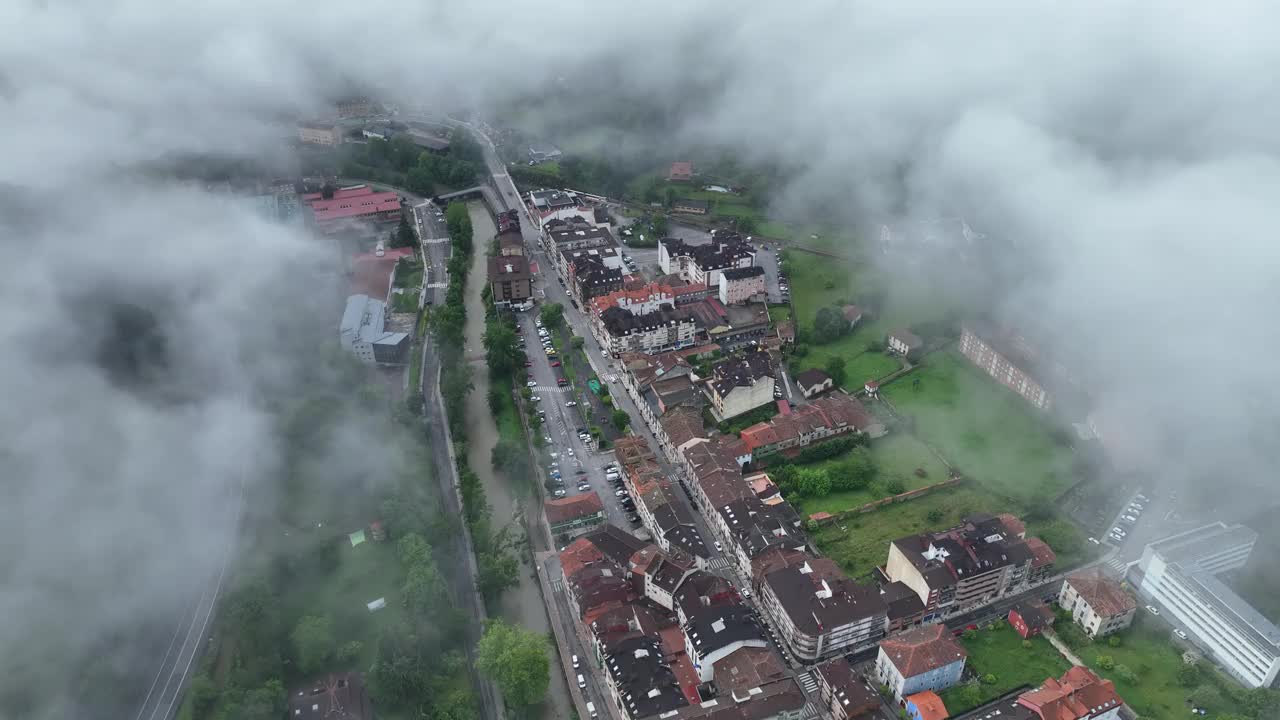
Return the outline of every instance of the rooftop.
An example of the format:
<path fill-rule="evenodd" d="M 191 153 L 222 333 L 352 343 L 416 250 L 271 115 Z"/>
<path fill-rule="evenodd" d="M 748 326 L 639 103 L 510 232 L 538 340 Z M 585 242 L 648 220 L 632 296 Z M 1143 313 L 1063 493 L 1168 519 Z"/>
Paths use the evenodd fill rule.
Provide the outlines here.
<path fill-rule="evenodd" d="M 649 544 L 629 533 L 609 523 L 582 536 L 578 542 L 586 541 L 598 548 L 600 552 L 621 567 L 625 567 L 631 556 L 637 551 Z"/>
<path fill-rule="evenodd" d="M 768 586 L 795 626 L 803 633 L 814 636 L 873 617 L 886 615 L 886 608 L 876 589 L 853 582 L 829 559 L 806 556 L 800 565 L 793 564 L 768 573 L 764 578 L 764 584 Z"/>
<path fill-rule="evenodd" d="M 765 275 L 764 267 L 754 266 L 742 268 L 730 268 L 723 271 L 722 275 L 729 280 L 741 280 Z"/>
<path fill-rule="evenodd" d="M 532 277 L 527 259 L 522 255 L 496 255 L 489 258 L 487 270 L 489 281 L 515 281 L 528 279 Z"/>
<path fill-rule="evenodd" d="M 1151 543 L 1149 547 L 1170 563 L 1177 563 L 1185 567 L 1191 566 L 1206 558 L 1238 546 L 1255 544 L 1258 534 L 1244 525 L 1228 525 L 1222 522 L 1217 522 Z"/>
<path fill-rule="evenodd" d="M 832 690 L 835 700 L 850 714 L 856 714 L 859 708 L 880 704 L 880 695 L 870 687 L 865 680 L 858 676 L 844 657 L 838 657 L 815 667 L 814 671 Z"/>
<path fill-rule="evenodd" d="M 880 649 L 898 670 L 904 678 L 909 678 L 964 660 L 967 656 L 966 651 L 955 640 L 948 628 L 941 624 L 934 624 L 909 631 L 881 641 Z"/>
<path fill-rule="evenodd" d="M 904 328 L 897 328 L 890 331 L 889 338 L 897 339 L 906 345 L 910 349 L 916 349 L 923 346 L 923 341 L 908 329 Z"/>
<path fill-rule="evenodd" d="M 638 315 L 631 311 L 618 307 L 611 307 L 600 313 L 600 320 L 610 335 L 619 336 L 630 334 L 634 332 L 642 332 L 690 321 L 689 314 L 668 304 L 663 304 L 655 311 Z"/>
<path fill-rule="evenodd" d="M 1016 612 L 1022 619 L 1029 630 L 1036 631 L 1052 626 L 1054 619 L 1054 612 L 1042 602 L 1033 600 L 1025 600 L 1017 603 L 1011 608 L 1011 612 Z"/>
<path fill-rule="evenodd" d="M 832 393 L 793 410 L 790 414 L 776 416 L 770 420 L 746 428 L 739 434 L 750 450 L 775 445 L 789 439 L 813 432 L 821 428 L 840 428 L 851 425 L 855 430 L 865 430 L 874 424 L 874 418 L 857 399 L 844 393 Z"/>
<path fill-rule="evenodd" d="M 832 378 L 823 370 L 816 368 L 811 368 L 795 375 L 794 379 L 801 388 L 814 388 L 832 380 Z"/>
<path fill-rule="evenodd" d="M 717 509 L 737 545 L 745 551 L 747 557 L 752 558 L 771 547 L 780 546 L 803 549 L 808 541 L 801 529 L 801 520 L 791 505 L 784 500 L 768 504 L 753 494 L 733 501 Z"/>
<path fill-rule="evenodd" d="M 593 491 L 556 499 L 552 499 L 544 501 L 544 509 L 548 522 L 553 526 L 566 522 L 570 522 L 577 519 L 599 514 L 603 512 L 603 505 L 598 493 Z"/>
<path fill-rule="evenodd" d="M 353 341 L 360 341 L 370 343 L 385 343 L 396 344 L 406 337 L 407 333 L 394 333 L 385 331 L 385 318 L 386 306 L 384 302 L 362 294 L 349 296 L 340 325 L 340 335 Z"/>
<path fill-rule="evenodd" d="M 1044 720 L 1081 720 L 1095 716 L 1111 708 L 1115 708 L 1123 703 L 1111 681 L 1102 679 L 1083 666 L 1075 666 L 1066 671 L 1061 679 L 1048 678 L 1040 688 L 1024 693 L 1019 697 L 1018 704 L 1037 711 Z"/>
<path fill-rule="evenodd" d="M 675 602 L 687 618 L 699 610 L 706 608 L 739 602 L 739 593 L 729 581 L 719 576 L 697 570 L 686 578 L 675 595 Z"/>
<path fill-rule="evenodd" d="M 888 610 L 888 617 L 892 620 L 913 616 L 924 611 L 925 607 L 923 602 L 914 590 L 901 581 L 895 581 L 881 587 L 881 598 L 886 603 Z"/>
<path fill-rule="evenodd" d="M 765 634 L 755 613 L 748 607 L 739 603 L 698 609 L 689 616 L 685 625 L 685 633 L 692 647 L 699 657 L 705 657 L 709 654 L 737 642 L 756 641 L 765 643 Z"/>
<path fill-rule="evenodd" d="M 679 406 L 668 411 L 662 415 L 659 421 L 671 444 L 677 448 L 692 440 L 707 437 L 700 411 L 687 406 Z"/>
<path fill-rule="evenodd" d="M 910 536 L 891 541 L 924 577 L 929 586 L 936 589 L 1009 565 L 1021 565 L 1036 557 L 1025 541 L 1010 533 L 1000 520 L 989 515 L 975 514 L 966 518 L 962 524 L 944 531 Z"/>
<path fill-rule="evenodd" d="M 288 702 L 290 720 L 372 720 L 373 714 L 371 702 L 364 685 L 362 676 L 358 673 L 339 673 L 320 678 L 290 692 Z"/>
<path fill-rule="evenodd" d="M 673 208 L 680 208 L 680 207 L 706 210 L 710 208 L 710 203 L 704 200 L 697 200 L 682 198 L 674 201 Z"/>
<path fill-rule="evenodd" d="M 1079 571 L 1068 576 L 1066 580 L 1084 600 L 1095 613 L 1104 617 L 1119 615 L 1137 608 L 1136 600 L 1121 587 L 1119 583 L 1111 578 L 1098 566 Z"/>
<path fill-rule="evenodd" d="M 905 698 L 906 702 L 915 706 L 919 716 L 919 720 L 945 720 L 950 716 L 941 698 L 932 691 L 924 691 L 910 695 Z"/>
<path fill-rule="evenodd" d="M 708 382 L 718 395 L 726 395 L 737 387 L 750 387 L 766 377 L 773 377 L 774 372 L 771 359 L 767 352 L 757 350 L 752 352 L 746 352 L 739 356 L 731 357 L 716 364 L 712 369 L 712 376 Z"/>
<path fill-rule="evenodd" d="M 576 206 L 580 205 L 580 200 L 576 194 L 558 190 L 544 190 L 531 191 L 529 197 L 535 208 L 542 210 Z"/>
<path fill-rule="evenodd" d="M 730 232 L 716 233 L 710 243 L 692 244 L 677 238 L 666 238 L 661 241 L 662 246 L 671 257 L 687 257 L 704 271 L 715 269 L 719 270 L 731 267 L 744 258 L 754 258 L 755 252 L 754 248 L 743 240 L 739 234 Z"/>
<path fill-rule="evenodd" d="M 614 679 L 627 710 L 632 718 L 642 718 L 671 711 L 688 705 L 669 664 L 664 659 L 659 641 L 655 638 L 642 636 L 629 639 L 619 644 L 605 658 L 605 666 Z"/>

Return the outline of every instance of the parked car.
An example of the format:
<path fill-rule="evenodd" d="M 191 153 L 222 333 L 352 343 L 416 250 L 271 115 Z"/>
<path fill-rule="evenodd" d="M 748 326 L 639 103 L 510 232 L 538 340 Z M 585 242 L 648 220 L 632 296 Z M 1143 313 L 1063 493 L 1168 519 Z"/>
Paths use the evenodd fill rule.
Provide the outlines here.
<path fill-rule="evenodd" d="M 615 495 L 620 498 L 628 497 L 628 492 L 624 489 L 619 489 L 615 491 Z"/>
<path fill-rule="evenodd" d="M 559 367 L 561 366 L 561 362 L 557 360 L 558 361 L 554 361 L 551 363 L 551 367 Z"/>
<path fill-rule="evenodd" d="M 1134 523 L 1137 521 L 1137 517 L 1133 515 L 1123 515 L 1121 518 L 1122 521 L 1130 523 Z"/>
<path fill-rule="evenodd" d="M 1145 609 L 1153 615 L 1160 615 L 1160 611 L 1157 607 L 1150 605 L 1145 605 Z"/>
<path fill-rule="evenodd" d="M 1088 537 L 1088 541 L 1096 545 L 1100 545 L 1100 541 L 1096 538 L 1092 537 Z"/>
<path fill-rule="evenodd" d="M 632 513 L 626 516 L 627 520 L 632 523 L 636 523 L 640 522 L 640 518 L 639 518 L 638 514 Z"/>
<path fill-rule="evenodd" d="M 751 591 L 748 587 L 743 587 L 741 592 L 741 596 L 745 599 L 751 598 Z"/>
<path fill-rule="evenodd" d="M 579 657 L 574 653 L 571 658 L 573 668 L 577 670 L 580 666 L 580 662 Z"/>
<path fill-rule="evenodd" d="M 1127 534 L 1122 528 L 1116 527 L 1111 530 L 1113 535 L 1117 535 L 1123 537 Z"/>
<path fill-rule="evenodd" d="M 1189 639 L 1187 634 L 1183 630 L 1179 629 L 1174 629 L 1173 633 L 1179 638 L 1185 641 Z"/>
<path fill-rule="evenodd" d="M 717 551 L 722 551 L 722 547 L 721 543 L 717 540 L 715 541 L 714 542 L 714 546 Z"/>
<path fill-rule="evenodd" d="M 1138 501 L 1145 503 L 1149 502 L 1149 499 L 1144 494 L 1139 494 L 1135 496 Z"/>
<path fill-rule="evenodd" d="M 530 380 L 526 383 L 527 387 L 532 388 L 537 387 L 538 383 L 534 380 Z"/>
<path fill-rule="evenodd" d="M 577 406 L 577 402 L 572 400 L 565 403 L 566 408 L 567 407 L 575 407 Z"/>
<path fill-rule="evenodd" d="M 567 492 L 563 489 L 556 489 L 553 494 L 557 498 L 562 498 L 566 496 Z"/>
<path fill-rule="evenodd" d="M 579 688 L 586 688 L 586 682 L 584 676 L 581 674 L 577 674 L 577 683 Z"/>
<path fill-rule="evenodd" d="M 530 399 L 531 401 L 536 403 L 541 401 L 541 397 L 538 395 L 532 395 Z"/>
<path fill-rule="evenodd" d="M 566 452 L 568 456 L 572 457 L 575 456 L 575 452 L 573 448 L 569 448 Z"/>

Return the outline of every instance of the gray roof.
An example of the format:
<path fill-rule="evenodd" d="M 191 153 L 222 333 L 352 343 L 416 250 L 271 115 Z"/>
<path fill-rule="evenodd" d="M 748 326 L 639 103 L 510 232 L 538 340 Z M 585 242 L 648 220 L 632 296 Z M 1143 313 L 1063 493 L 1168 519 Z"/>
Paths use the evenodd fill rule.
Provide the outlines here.
<path fill-rule="evenodd" d="M 1251 636 L 1261 644 L 1280 649 L 1280 629 L 1260 614 L 1246 601 L 1211 573 L 1204 571 L 1195 571 L 1188 575 L 1189 579 L 1198 586 L 1202 594 L 1212 603 L 1222 609 L 1224 617 L 1234 620 L 1233 625 L 1246 634 Z"/>
<path fill-rule="evenodd" d="M 405 333 L 386 332 L 384 328 L 385 318 L 385 303 L 363 294 L 349 296 L 343 315 L 340 328 L 340 336 L 349 343 L 358 340 L 374 344 L 396 345 L 409 335 Z"/>
<path fill-rule="evenodd" d="M 1151 543 L 1150 547 L 1168 562 L 1190 566 L 1209 556 L 1214 555 L 1233 547 L 1253 544 L 1257 539 L 1257 533 L 1242 525 L 1229 526 L 1221 521 L 1182 533 Z"/>

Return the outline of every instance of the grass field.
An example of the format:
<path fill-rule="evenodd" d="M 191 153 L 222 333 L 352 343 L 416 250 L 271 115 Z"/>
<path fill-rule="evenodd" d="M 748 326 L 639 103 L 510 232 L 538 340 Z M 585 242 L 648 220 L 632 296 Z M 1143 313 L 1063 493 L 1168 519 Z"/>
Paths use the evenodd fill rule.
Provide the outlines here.
<path fill-rule="evenodd" d="M 1041 637 L 1031 638 L 1031 648 L 1024 647 L 1022 638 L 1006 623 L 1001 628 L 977 630 L 973 638 L 960 640 L 968 652 L 966 670 L 980 678 L 989 675 L 994 676 L 995 683 L 980 682 L 976 686 L 979 690 L 976 703 L 963 684 L 940 693 L 949 713 L 953 716 L 993 699 L 1022 685 L 1038 686 L 1048 677 L 1059 677 L 1071 666 L 1047 640 Z M 965 702 L 967 693 L 971 697 Z"/>
<path fill-rule="evenodd" d="M 1095 673 L 1113 681 L 1120 696 L 1143 717 L 1158 718 L 1173 717 L 1187 713 L 1186 699 L 1193 689 L 1181 686 L 1176 675 L 1183 665 L 1180 653 L 1171 640 L 1169 626 L 1140 610 L 1133 626 L 1119 634 L 1121 647 L 1110 647 L 1106 641 L 1090 642 L 1080 633 L 1059 633 Z M 1242 712 L 1228 697 L 1221 697 L 1221 701 L 1207 707 L 1211 716 L 1229 712 Z M 1110 657 L 1117 667 L 1112 670 L 1101 670 L 1097 661 L 1100 655 Z M 1121 665 L 1136 675 L 1136 683 L 1121 678 L 1125 673 L 1116 671 Z M 1221 676 L 1221 681 L 1234 686 L 1233 682 Z M 1205 672 L 1216 672 L 1205 667 Z"/>
<path fill-rule="evenodd" d="M 882 388 L 881 393 L 899 412 L 915 419 L 915 433 L 939 449 L 957 469 L 994 491 L 1024 503 L 1050 501 L 1071 485 L 1071 450 L 1055 442 L 1046 429 L 1043 419 L 1022 399 L 972 368 L 958 353 L 947 351 L 930 354 L 917 370 Z"/>
<path fill-rule="evenodd" d="M 799 500 L 794 503 L 802 516 L 821 511 L 836 513 L 887 497 L 890 493 L 884 490 L 883 484 L 887 479 L 898 478 L 903 482 L 907 490 L 917 489 L 946 479 L 948 475 L 946 468 L 926 447 L 912 436 L 905 434 L 893 434 L 871 442 L 869 449 L 878 471 L 876 479 L 867 489 L 832 493 L 825 497 Z M 813 467 L 829 468 L 837 465 L 843 460 L 842 456 L 813 465 Z M 921 478 L 915 475 L 916 468 L 924 468 L 927 477 Z"/>

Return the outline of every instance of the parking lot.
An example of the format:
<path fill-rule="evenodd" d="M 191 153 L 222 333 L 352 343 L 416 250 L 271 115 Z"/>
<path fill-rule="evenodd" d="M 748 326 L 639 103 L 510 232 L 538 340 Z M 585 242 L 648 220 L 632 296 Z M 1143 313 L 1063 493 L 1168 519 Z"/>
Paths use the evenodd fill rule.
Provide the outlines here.
<path fill-rule="evenodd" d="M 576 406 L 566 406 L 567 402 L 575 402 L 568 386 L 558 384 L 564 376 L 563 365 L 552 366 L 560 361 L 558 354 L 553 360 L 546 355 L 538 332 L 536 311 L 518 314 L 518 324 L 530 364 L 527 369 L 532 395 L 540 399 L 532 404 L 543 418 L 542 434 L 546 445 L 542 454 L 549 476 L 554 477 L 558 474 L 565 497 L 595 490 L 602 498 L 607 522 L 624 528 L 637 526 L 627 520 L 628 513 L 615 493 L 615 489 L 605 477 L 605 468 L 614 462 L 613 452 L 596 452 L 589 438 L 584 440 L 578 433 L 588 429 L 583 423 Z"/>

